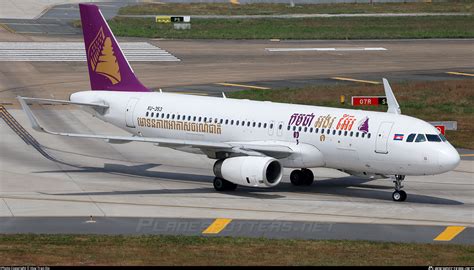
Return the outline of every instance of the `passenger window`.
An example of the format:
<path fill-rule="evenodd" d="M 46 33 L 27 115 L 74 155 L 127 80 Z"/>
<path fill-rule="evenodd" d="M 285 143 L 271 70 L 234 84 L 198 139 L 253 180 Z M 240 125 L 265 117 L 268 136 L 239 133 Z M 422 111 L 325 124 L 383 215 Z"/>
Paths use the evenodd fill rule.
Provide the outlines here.
<path fill-rule="evenodd" d="M 406 142 L 413 142 L 415 138 L 416 134 L 412 134 L 408 135 Z"/>
<path fill-rule="evenodd" d="M 227 125 L 229 121 L 228 120 L 227 118 L 225 121 L 226 126 Z"/>
<path fill-rule="evenodd" d="M 262 127 L 266 128 L 267 127 L 267 123 L 264 123 L 264 126 Z"/>
<path fill-rule="evenodd" d="M 299 127 L 298 130 L 300 133 L 302 131 L 302 127 Z"/>
<path fill-rule="evenodd" d="M 427 140 L 431 142 L 441 142 L 441 140 L 439 136 L 434 134 L 426 134 Z"/>
<path fill-rule="evenodd" d="M 313 132 L 313 128 L 311 126 L 310 131 L 311 134 Z"/>
<path fill-rule="evenodd" d="M 196 121 L 196 116 L 194 116 L 193 119 L 193 121 Z"/>
<path fill-rule="evenodd" d="M 351 138 L 353 135 L 353 131 L 351 131 L 350 134 Z"/>
<path fill-rule="evenodd" d="M 258 128 L 261 128 L 262 124 L 261 126 L 261 122 L 258 123 Z"/>
<path fill-rule="evenodd" d="M 150 112 L 146 112 L 146 117 L 148 117 L 149 113 Z"/>
<path fill-rule="evenodd" d="M 207 117 L 204 117 L 204 122 L 207 122 Z"/>
<path fill-rule="evenodd" d="M 177 120 L 180 120 L 180 115 L 177 115 Z"/>
<path fill-rule="evenodd" d="M 365 137 L 365 133 L 362 133 L 361 136 L 363 139 Z"/>
<path fill-rule="evenodd" d="M 256 122 L 253 122 L 252 126 L 255 127 L 256 126 Z"/>
<path fill-rule="evenodd" d="M 251 121 L 247 122 L 247 126 L 250 127 L 250 122 Z"/>
<path fill-rule="evenodd" d="M 280 124 L 279 127 L 280 131 L 282 128 L 282 124 Z"/>
<path fill-rule="evenodd" d="M 305 127 L 304 130 L 304 132 L 307 132 L 307 127 Z"/>
<path fill-rule="evenodd" d="M 344 131 L 344 136 L 347 136 L 348 135 L 348 131 Z"/>
<path fill-rule="evenodd" d="M 290 126 L 288 126 L 287 128 L 288 132 L 290 130 Z"/>
<path fill-rule="evenodd" d="M 231 125 L 235 124 L 234 123 L 234 120 L 231 120 Z"/>
<path fill-rule="evenodd" d="M 316 128 L 315 131 L 315 133 L 318 133 L 319 132 L 319 128 Z"/>
<path fill-rule="evenodd" d="M 198 122 L 201 122 L 202 118 L 203 117 L 199 117 L 198 120 Z"/>
<path fill-rule="evenodd" d="M 173 113 L 172 118 L 173 119 L 175 119 L 175 115 Z"/>
<path fill-rule="evenodd" d="M 341 137 L 342 132 L 340 129 L 338 132 L 339 137 L 340 135 Z"/>
<path fill-rule="evenodd" d="M 222 124 L 223 124 L 223 119 L 220 119 L 219 123 Z"/>
<path fill-rule="evenodd" d="M 332 134 L 335 135 L 336 134 L 336 130 L 333 130 Z"/>
<path fill-rule="evenodd" d="M 324 134 L 325 130 L 326 129 L 321 129 L 321 134 Z"/>
<path fill-rule="evenodd" d="M 273 123 L 270 124 L 270 129 L 273 129 Z"/>
<path fill-rule="evenodd" d="M 327 129 L 327 133 L 329 136 L 330 132 L 330 129 Z"/>
<path fill-rule="evenodd" d="M 167 114 L 166 118 L 169 119 L 170 115 L 171 114 Z"/>
<path fill-rule="evenodd" d="M 236 123 L 237 127 L 239 124 L 239 120 L 237 120 Z"/>
<path fill-rule="evenodd" d="M 293 131 L 296 131 L 296 126 L 293 126 Z"/>
<path fill-rule="evenodd" d="M 418 134 L 416 138 L 415 142 L 425 142 L 426 140 L 425 136 L 423 135 L 425 134 Z"/>
<path fill-rule="evenodd" d="M 371 133 L 368 133 L 367 139 L 368 138 L 372 137 L 371 136 Z"/>

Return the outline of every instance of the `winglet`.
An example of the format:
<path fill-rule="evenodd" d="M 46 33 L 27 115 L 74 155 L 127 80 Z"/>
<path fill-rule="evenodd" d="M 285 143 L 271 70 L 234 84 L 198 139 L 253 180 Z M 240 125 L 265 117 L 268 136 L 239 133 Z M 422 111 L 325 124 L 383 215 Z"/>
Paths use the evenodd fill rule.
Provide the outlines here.
<path fill-rule="evenodd" d="M 36 118 L 32 112 L 29 107 L 26 103 L 24 98 L 20 96 L 17 97 L 17 98 L 21 106 L 27 115 L 33 129 L 37 131 L 44 132 L 46 132 L 40 125 Z"/>
<path fill-rule="evenodd" d="M 388 108 L 387 112 L 390 113 L 397 114 L 401 114 L 401 110 L 399 105 L 397 101 L 389 83 L 387 79 L 385 78 L 383 78 L 383 82 L 385 94 L 387 99 L 388 107 Z"/>

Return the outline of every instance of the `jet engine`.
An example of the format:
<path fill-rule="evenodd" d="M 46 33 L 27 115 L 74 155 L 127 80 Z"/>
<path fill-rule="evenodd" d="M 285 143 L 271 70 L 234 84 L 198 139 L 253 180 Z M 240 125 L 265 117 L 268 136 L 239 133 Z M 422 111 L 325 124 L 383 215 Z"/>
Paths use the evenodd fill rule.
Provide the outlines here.
<path fill-rule="evenodd" d="M 214 173 L 216 176 L 238 185 L 253 187 L 273 187 L 279 184 L 282 178 L 283 170 L 279 161 L 271 157 L 249 156 L 241 156 L 239 157 L 235 157 L 219 160 L 214 164 Z"/>

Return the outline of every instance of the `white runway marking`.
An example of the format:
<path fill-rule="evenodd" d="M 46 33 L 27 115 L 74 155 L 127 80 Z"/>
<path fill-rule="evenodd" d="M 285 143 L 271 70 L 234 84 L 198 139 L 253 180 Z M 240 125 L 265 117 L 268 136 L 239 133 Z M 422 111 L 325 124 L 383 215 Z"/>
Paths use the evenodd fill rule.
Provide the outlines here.
<path fill-rule="evenodd" d="M 288 52 L 309 51 L 384 51 L 388 49 L 381 47 L 376 47 L 370 48 L 372 47 L 366 48 L 352 47 L 348 47 L 346 48 L 266 48 L 267 51 L 272 52 Z"/>
<path fill-rule="evenodd" d="M 84 44 L 81 42 L 0 42 L 0 61 L 86 61 Z M 166 51 L 160 48 L 145 42 L 125 42 L 121 44 L 122 50 L 129 61 L 181 61 L 178 58 Z"/>

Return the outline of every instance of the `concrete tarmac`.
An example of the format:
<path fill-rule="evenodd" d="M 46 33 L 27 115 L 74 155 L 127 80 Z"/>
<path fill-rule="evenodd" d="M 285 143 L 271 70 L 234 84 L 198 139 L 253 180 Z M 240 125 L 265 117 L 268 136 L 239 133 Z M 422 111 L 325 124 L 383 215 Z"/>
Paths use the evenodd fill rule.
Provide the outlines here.
<path fill-rule="evenodd" d="M 437 242 L 438 235 L 450 234 L 443 241 L 472 244 L 474 187 L 472 179 L 474 171 L 473 160 L 462 160 L 458 168 L 448 173 L 436 176 L 408 177 L 404 183 L 409 196 L 405 203 L 394 203 L 391 198 L 393 184 L 387 180 L 370 181 L 349 176 L 335 170 L 320 168 L 313 170 L 317 181 L 310 187 L 293 187 L 289 182 L 289 171 L 285 171 L 283 183 L 274 189 L 256 189 L 239 187 L 234 193 L 216 193 L 212 186 L 212 161 L 203 156 L 188 154 L 143 143 L 113 144 L 91 139 L 76 139 L 53 136 L 33 131 L 25 115 L 16 105 L 15 96 L 67 99 L 71 93 L 90 88 L 86 63 L 79 62 L 0 62 L 0 98 L 13 118 L 0 121 L 0 232 L 11 233 L 30 229 L 34 232 L 62 232 L 51 224 L 59 223 L 62 227 L 93 216 L 97 224 L 114 224 L 127 227 L 116 232 L 131 231 L 140 218 L 170 219 L 177 221 L 188 219 L 207 225 L 214 219 L 232 220 L 228 226 L 248 222 L 291 222 L 296 229 L 300 221 L 312 224 L 334 224 L 338 229 L 331 233 L 312 234 L 298 229 L 298 236 L 313 239 L 369 239 L 376 240 Z M 286 84 L 335 83 L 334 77 L 347 77 L 357 80 L 376 81 L 382 76 L 402 81 L 417 78 L 472 78 L 474 67 L 472 59 L 472 40 L 285 41 L 281 42 L 264 41 L 156 40 L 125 38 L 119 41 L 143 41 L 158 45 L 183 61 L 177 62 L 133 62 L 133 68 L 144 84 L 155 89 L 162 88 L 185 92 L 188 86 L 202 86 L 199 90 L 205 92 L 208 85 L 215 86 L 213 93 L 245 88 L 221 84 L 252 84 L 273 89 Z M 87 133 L 125 135 L 123 131 L 89 116 L 85 112 L 65 106 L 44 106 L 37 114 L 48 128 L 55 130 Z M 46 41 L 50 42 L 81 41 L 81 36 L 52 36 L 14 34 L 0 28 L 0 41 Z M 385 47 L 385 51 L 270 52 L 265 48 L 293 48 Z M 217 235 L 273 235 L 268 231 L 247 231 L 241 234 L 224 226 Z M 72 226 L 76 233 L 85 232 L 81 226 Z M 295 235 L 281 232 L 282 236 L 290 238 Z M 361 83 L 354 81 L 342 81 L 339 83 Z M 350 227 L 359 228 L 351 234 Z M 45 225 L 27 227 L 36 223 Z M 124 218 L 138 218 L 131 221 Z"/>

